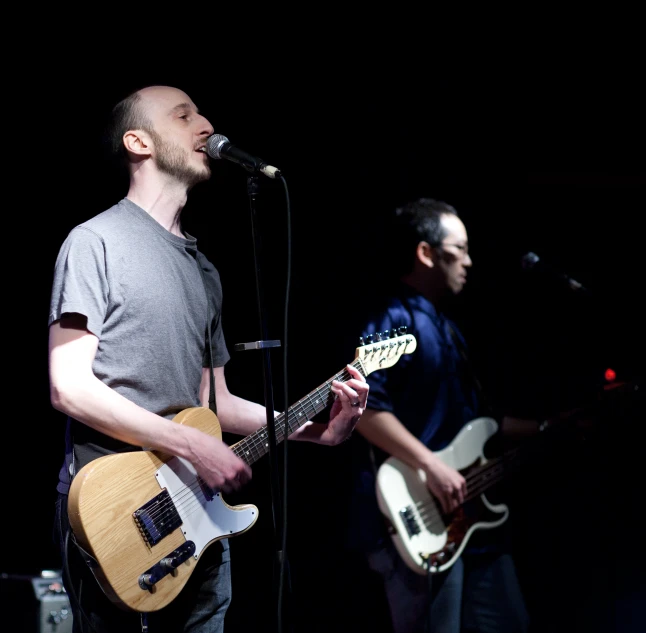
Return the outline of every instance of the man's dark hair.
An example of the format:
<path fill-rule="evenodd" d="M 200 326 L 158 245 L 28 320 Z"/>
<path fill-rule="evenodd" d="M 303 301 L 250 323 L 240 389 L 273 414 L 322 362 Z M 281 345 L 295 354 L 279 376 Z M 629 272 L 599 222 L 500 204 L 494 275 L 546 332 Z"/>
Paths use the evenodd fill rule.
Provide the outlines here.
<path fill-rule="evenodd" d="M 139 129 L 150 133 L 154 133 L 153 125 L 140 105 L 141 97 L 138 90 L 131 93 L 121 100 L 113 107 L 107 129 L 106 137 L 111 155 L 116 158 L 125 165 L 127 164 L 127 153 L 123 145 L 123 136 L 128 130 Z"/>
<path fill-rule="evenodd" d="M 416 248 L 420 241 L 426 241 L 432 246 L 438 246 L 446 236 L 446 232 L 441 223 L 441 216 L 448 214 L 458 216 L 457 209 L 445 202 L 430 198 L 422 197 L 417 199 L 410 201 L 395 209 L 392 219 L 389 236 L 389 242 L 392 247 L 390 260 L 398 267 L 394 272 L 397 276 L 411 271 L 414 262 Z"/>

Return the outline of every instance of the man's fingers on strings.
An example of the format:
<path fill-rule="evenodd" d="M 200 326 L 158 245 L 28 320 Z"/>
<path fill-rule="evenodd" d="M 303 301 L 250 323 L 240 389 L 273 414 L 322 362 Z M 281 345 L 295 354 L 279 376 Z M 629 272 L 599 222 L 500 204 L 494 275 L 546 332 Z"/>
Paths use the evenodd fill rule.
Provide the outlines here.
<path fill-rule="evenodd" d="M 344 401 L 354 402 L 358 399 L 356 392 L 345 383 L 337 381 L 333 381 L 333 385 L 331 389 L 334 393 Z"/>

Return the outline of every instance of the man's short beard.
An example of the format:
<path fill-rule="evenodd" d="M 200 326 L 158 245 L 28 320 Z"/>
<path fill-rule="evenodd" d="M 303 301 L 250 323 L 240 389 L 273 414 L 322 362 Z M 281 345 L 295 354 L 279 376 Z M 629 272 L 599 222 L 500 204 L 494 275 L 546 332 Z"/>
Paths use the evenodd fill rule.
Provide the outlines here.
<path fill-rule="evenodd" d="M 208 180 L 211 174 L 210 168 L 207 163 L 204 169 L 200 171 L 188 164 L 188 158 L 185 152 L 180 146 L 167 142 L 156 132 L 150 131 L 156 150 L 156 165 L 160 171 L 170 176 L 183 183 L 189 188 L 200 182 Z"/>

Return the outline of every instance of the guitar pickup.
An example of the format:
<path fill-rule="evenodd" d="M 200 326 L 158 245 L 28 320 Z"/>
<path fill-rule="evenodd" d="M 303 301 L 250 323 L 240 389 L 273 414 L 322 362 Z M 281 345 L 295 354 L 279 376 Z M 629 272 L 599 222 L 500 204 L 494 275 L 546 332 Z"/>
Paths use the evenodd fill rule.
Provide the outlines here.
<path fill-rule="evenodd" d="M 406 506 L 399 511 L 400 517 L 408 533 L 409 537 L 419 534 L 421 530 L 419 526 L 413 510 L 411 506 Z"/>
<path fill-rule="evenodd" d="M 192 557 L 196 549 L 194 541 L 187 541 L 153 566 L 140 575 L 138 582 L 141 589 L 150 591 L 162 578 L 171 573 L 182 563 Z"/>
<path fill-rule="evenodd" d="M 166 488 L 161 493 L 136 510 L 133 514 L 136 523 L 145 540 L 149 546 L 154 546 L 166 536 L 182 525 L 182 520 L 177 511 Z"/>

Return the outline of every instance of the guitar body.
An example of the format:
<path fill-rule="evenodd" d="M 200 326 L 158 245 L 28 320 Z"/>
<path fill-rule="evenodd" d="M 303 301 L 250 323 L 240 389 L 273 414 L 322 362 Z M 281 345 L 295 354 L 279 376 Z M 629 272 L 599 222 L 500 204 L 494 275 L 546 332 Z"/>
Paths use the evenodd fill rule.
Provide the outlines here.
<path fill-rule="evenodd" d="M 185 585 L 205 549 L 215 541 L 243 533 L 253 525 L 258 517 L 258 509 L 252 505 L 228 506 L 217 491 L 211 491 L 203 486 L 189 463 L 182 459 L 151 451 L 137 451 L 104 456 L 90 462 L 77 473 L 72 482 L 68 504 L 68 515 L 76 540 L 97 561 L 92 570 L 105 594 L 117 605 L 126 610 L 149 612 L 159 610 L 173 600 Z M 221 439 L 222 435 L 217 417 L 209 408 L 196 407 L 182 410 L 173 421 L 192 426 Z M 147 573 L 152 584 L 141 583 Z M 137 511 L 142 512 L 140 519 L 134 518 Z"/>
<path fill-rule="evenodd" d="M 445 571 L 455 562 L 476 530 L 498 527 L 507 519 L 509 512 L 506 504 L 492 505 L 483 494 L 478 494 L 447 516 L 442 513 L 441 506 L 428 489 L 424 472 L 415 470 L 397 458 L 390 457 L 380 467 L 377 474 L 376 490 L 379 507 L 388 522 L 393 543 L 403 560 L 410 569 L 421 575 Z M 485 443 L 497 431 L 497 423 L 493 418 L 479 417 L 466 424 L 447 447 L 435 453 L 443 462 L 459 471 L 467 478 L 470 471 L 476 469 L 486 462 L 483 451 Z"/>

